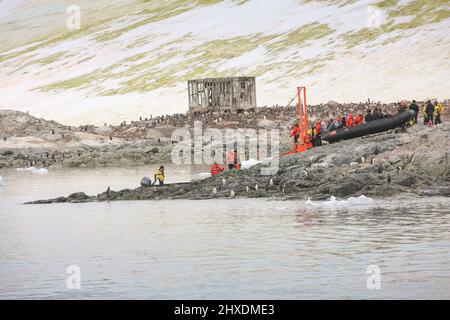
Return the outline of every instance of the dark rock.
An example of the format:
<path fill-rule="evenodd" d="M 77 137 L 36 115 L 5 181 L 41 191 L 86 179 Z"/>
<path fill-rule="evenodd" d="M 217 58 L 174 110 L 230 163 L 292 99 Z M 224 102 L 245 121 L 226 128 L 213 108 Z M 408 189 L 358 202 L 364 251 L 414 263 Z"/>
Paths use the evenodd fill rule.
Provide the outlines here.
<path fill-rule="evenodd" d="M 141 179 L 140 185 L 143 187 L 150 187 L 152 184 L 152 182 L 150 178 L 146 177 L 145 177 Z"/>
<path fill-rule="evenodd" d="M 85 200 L 89 198 L 84 192 L 79 192 L 71 194 L 67 197 L 68 202 L 69 201 L 78 201 Z"/>
<path fill-rule="evenodd" d="M 6 151 L 2 151 L 1 150 L 0 155 L 5 156 L 9 156 L 14 154 L 15 153 L 11 150 L 4 150 Z"/>
<path fill-rule="evenodd" d="M 147 152 L 147 153 L 151 153 L 154 154 L 159 153 L 159 148 L 155 147 L 153 148 L 148 151 Z"/>

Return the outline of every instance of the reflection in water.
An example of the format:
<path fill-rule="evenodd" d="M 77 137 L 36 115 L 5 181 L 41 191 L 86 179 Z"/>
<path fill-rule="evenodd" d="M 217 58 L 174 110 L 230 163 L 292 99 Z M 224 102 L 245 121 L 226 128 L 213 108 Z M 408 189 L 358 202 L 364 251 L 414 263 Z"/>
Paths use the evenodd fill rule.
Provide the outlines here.
<path fill-rule="evenodd" d="M 84 169 L 52 171 L 45 177 L 11 171 L 1 171 L 5 184 L 0 190 L 0 298 L 214 298 L 219 299 L 380 298 L 450 298 L 450 218 L 448 198 L 419 199 L 403 198 L 376 201 L 371 205 L 331 207 L 320 202 L 308 205 L 303 202 L 258 200 L 149 201 L 27 206 L 20 204 L 26 201 L 59 196 L 82 190 L 90 194 L 102 193 L 108 185 L 114 190 L 137 186 L 142 175 L 151 175 L 155 168 L 132 168 L 128 169 Z M 66 268 L 71 265 L 80 266 L 82 274 L 82 290 L 67 290 L 66 285 Z M 186 169 L 171 167 L 167 172 L 173 182 L 191 180 L 206 168 Z M 374 264 L 381 268 L 382 290 L 367 290 L 367 266 Z"/>

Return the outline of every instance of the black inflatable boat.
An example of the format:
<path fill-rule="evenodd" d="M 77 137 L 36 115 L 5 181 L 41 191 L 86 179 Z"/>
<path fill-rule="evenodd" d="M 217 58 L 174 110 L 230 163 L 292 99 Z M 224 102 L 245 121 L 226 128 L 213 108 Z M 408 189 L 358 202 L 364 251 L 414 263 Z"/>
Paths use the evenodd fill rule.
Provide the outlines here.
<path fill-rule="evenodd" d="M 381 119 L 369 122 L 361 125 L 350 127 L 345 127 L 328 133 L 321 139 L 331 143 L 337 141 L 350 139 L 372 134 L 383 132 L 392 129 L 396 128 L 405 124 L 413 118 L 416 113 L 412 110 L 408 110 L 389 118 Z"/>

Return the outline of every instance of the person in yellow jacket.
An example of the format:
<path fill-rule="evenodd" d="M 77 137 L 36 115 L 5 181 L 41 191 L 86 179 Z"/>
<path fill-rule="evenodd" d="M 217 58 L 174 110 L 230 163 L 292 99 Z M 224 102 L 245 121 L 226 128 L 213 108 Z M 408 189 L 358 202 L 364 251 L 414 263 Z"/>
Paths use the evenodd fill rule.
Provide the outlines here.
<path fill-rule="evenodd" d="M 159 182 L 159 186 L 163 186 L 164 184 L 165 177 L 164 166 L 160 166 L 160 167 L 156 172 L 154 176 L 155 180 L 153 183 L 153 186 L 158 180 Z"/>
<path fill-rule="evenodd" d="M 443 113 L 443 107 L 442 103 L 435 102 L 435 112 L 434 110 L 435 118 L 435 125 L 443 123 L 442 122 L 441 117 Z"/>
<path fill-rule="evenodd" d="M 426 125 L 427 123 L 426 107 L 427 106 L 423 105 L 421 107 L 421 114 L 423 117 L 423 124 Z"/>

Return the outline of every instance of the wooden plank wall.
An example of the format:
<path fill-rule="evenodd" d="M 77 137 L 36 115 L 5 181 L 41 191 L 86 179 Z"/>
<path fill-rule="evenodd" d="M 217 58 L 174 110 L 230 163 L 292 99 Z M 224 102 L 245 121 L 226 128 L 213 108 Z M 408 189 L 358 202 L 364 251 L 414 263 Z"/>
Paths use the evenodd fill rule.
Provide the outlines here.
<path fill-rule="evenodd" d="M 192 111 L 199 111 L 210 108 L 233 109 L 251 109 L 256 107 L 256 86 L 254 77 L 233 77 L 228 78 L 213 78 L 194 80 L 189 80 L 188 83 L 189 109 Z"/>

